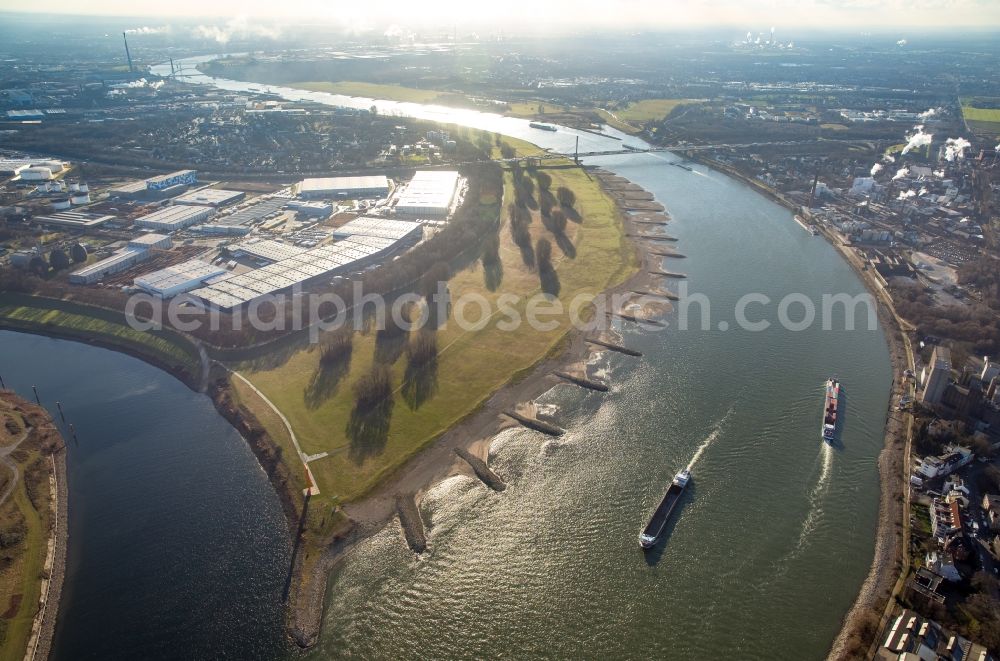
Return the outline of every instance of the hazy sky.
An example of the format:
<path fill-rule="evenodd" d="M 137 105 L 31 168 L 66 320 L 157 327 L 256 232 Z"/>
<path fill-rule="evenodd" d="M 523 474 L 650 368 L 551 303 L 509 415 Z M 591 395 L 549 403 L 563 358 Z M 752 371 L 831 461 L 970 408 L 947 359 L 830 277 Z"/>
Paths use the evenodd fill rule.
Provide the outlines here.
<path fill-rule="evenodd" d="M 265 24 L 272 21 L 306 22 L 325 21 L 349 27 L 377 29 L 392 24 L 419 27 L 462 25 L 535 27 L 553 23 L 567 27 L 600 26 L 663 28 L 693 26 L 731 26 L 765 32 L 770 26 L 847 27 L 880 31 L 909 27 L 943 28 L 950 26 L 1000 27 L 1000 0 L 553 0 L 366 0 L 362 2 L 289 0 L 177 0 L 150 2 L 115 0 L 0 0 L 0 10 L 74 14 L 97 14 L 156 18 L 189 17 L 222 23 L 232 18 Z"/>

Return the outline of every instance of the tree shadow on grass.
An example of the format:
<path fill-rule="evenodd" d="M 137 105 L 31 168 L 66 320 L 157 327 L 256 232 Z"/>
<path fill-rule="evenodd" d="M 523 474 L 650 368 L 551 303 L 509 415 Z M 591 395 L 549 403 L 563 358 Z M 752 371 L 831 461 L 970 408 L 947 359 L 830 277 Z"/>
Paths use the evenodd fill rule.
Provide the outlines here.
<path fill-rule="evenodd" d="M 436 393 L 438 386 L 438 358 L 434 358 L 422 364 L 409 363 L 405 371 L 401 393 L 404 400 L 411 410 L 416 410 Z"/>
<path fill-rule="evenodd" d="M 565 256 L 571 259 L 575 259 L 577 254 L 576 249 L 572 242 L 566 234 L 562 233 L 555 233 L 554 237 L 557 244 Z"/>
<path fill-rule="evenodd" d="M 346 433 L 350 441 L 349 455 L 356 464 L 360 464 L 366 459 L 381 452 L 385 446 L 389 432 L 392 412 L 395 401 L 390 395 L 368 407 L 360 407 L 356 404 L 352 412 L 346 428 Z"/>
<path fill-rule="evenodd" d="M 483 261 L 484 277 L 484 286 L 491 292 L 496 292 L 502 283 L 504 274 L 502 261 L 498 260 L 492 261 Z"/>
<path fill-rule="evenodd" d="M 533 270 L 536 265 L 535 253 L 533 245 L 529 241 L 522 244 L 518 244 L 523 262 L 527 268 Z"/>
<path fill-rule="evenodd" d="M 316 409 L 336 393 L 337 387 L 350 370 L 351 354 L 347 355 L 333 363 L 319 362 L 303 393 L 306 406 L 310 409 Z"/>
<path fill-rule="evenodd" d="M 399 328 L 391 327 L 376 332 L 374 360 L 378 363 L 386 365 L 391 365 L 395 363 L 402 354 L 405 349 L 408 339 L 408 332 Z"/>
<path fill-rule="evenodd" d="M 452 306 L 451 301 L 450 290 L 446 289 L 440 298 L 425 303 L 427 319 L 424 323 L 424 328 L 431 330 L 437 330 L 443 327 L 447 322 L 450 317 Z"/>
<path fill-rule="evenodd" d="M 539 273 L 541 288 L 544 293 L 551 296 L 558 296 L 561 289 L 561 285 L 556 270 L 551 268 L 540 270 Z"/>
<path fill-rule="evenodd" d="M 567 219 L 578 224 L 582 224 L 583 219 L 579 212 L 573 207 L 567 207 L 563 206 L 560 207 L 563 211 Z"/>

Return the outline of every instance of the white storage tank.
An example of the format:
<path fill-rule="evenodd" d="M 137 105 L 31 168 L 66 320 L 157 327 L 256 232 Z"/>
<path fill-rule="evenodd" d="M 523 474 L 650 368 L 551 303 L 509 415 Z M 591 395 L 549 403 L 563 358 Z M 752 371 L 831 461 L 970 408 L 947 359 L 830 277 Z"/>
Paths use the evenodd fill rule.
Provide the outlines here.
<path fill-rule="evenodd" d="M 21 171 L 20 176 L 22 180 L 29 181 L 47 181 L 53 179 L 52 171 L 48 167 L 32 166 Z"/>
<path fill-rule="evenodd" d="M 79 190 L 79 183 L 77 182 L 71 182 L 67 185 L 69 186 L 69 191 L 72 192 L 78 192 Z"/>
<path fill-rule="evenodd" d="M 83 182 L 81 182 L 78 188 L 80 192 L 89 192 L 89 187 L 87 183 Z"/>
<path fill-rule="evenodd" d="M 52 201 L 51 205 L 54 210 L 65 210 L 71 208 L 71 203 L 70 199 L 66 198 L 61 198 Z"/>
<path fill-rule="evenodd" d="M 78 192 L 71 196 L 70 200 L 73 205 L 78 205 L 87 204 L 91 201 L 89 193 L 82 193 Z"/>

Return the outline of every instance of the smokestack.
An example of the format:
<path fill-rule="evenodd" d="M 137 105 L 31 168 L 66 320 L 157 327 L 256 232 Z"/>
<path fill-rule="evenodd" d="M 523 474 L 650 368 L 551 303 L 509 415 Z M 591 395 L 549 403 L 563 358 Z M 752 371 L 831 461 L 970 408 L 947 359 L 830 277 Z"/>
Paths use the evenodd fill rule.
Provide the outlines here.
<path fill-rule="evenodd" d="M 128 63 L 130 73 L 134 73 L 134 69 L 129 50 L 128 46 L 126 33 L 123 32 L 123 38 L 125 46 L 125 50 Z"/>
<path fill-rule="evenodd" d="M 810 194 L 809 205 L 809 209 L 812 209 L 814 204 L 816 189 L 818 182 L 818 169 L 814 176 L 814 180 L 812 186 Z"/>
<path fill-rule="evenodd" d="M 173 61 L 171 56 L 170 61 L 171 73 L 171 77 L 175 75 L 175 70 Z"/>

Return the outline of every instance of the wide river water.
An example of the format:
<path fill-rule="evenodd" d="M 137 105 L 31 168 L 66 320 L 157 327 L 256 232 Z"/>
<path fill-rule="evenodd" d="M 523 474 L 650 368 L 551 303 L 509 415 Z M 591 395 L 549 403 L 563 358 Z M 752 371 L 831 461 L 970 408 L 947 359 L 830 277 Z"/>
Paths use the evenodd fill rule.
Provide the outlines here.
<path fill-rule="evenodd" d="M 776 324 L 778 300 L 799 292 L 820 308 L 823 294 L 863 294 L 860 280 L 826 242 L 803 231 L 786 210 L 725 175 L 695 165 L 692 172 L 670 165 L 672 154 L 634 154 L 593 160 L 653 192 L 674 217 L 669 229 L 688 260 L 670 260 L 666 268 L 687 272 L 687 287 L 709 300 L 711 330 L 679 330 L 675 312 L 666 331 L 623 330 L 624 342 L 644 352 L 643 359 L 604 355 L 597 366 L 614 385 L 604 396 L 561 385 L 541 398 L 568 433 L 557 442 L 521 429 L 504 432 L 491 446 L 491 464 L 510 484 L 498 494 L 467 478 L 455 477 L 430 490 L 421 506 L 429 527 L 429 551 L 418 558 L 408 551 L 396 522 L 357 548 L 332 576 L 320 643 L 311 658 L 683 658 L 810 659 L 824 656 L 867 571 L 873 552 L 878 496 L 878 458 L 892 372 L 880 329 L 843 330 L 843 314 L 833 316 L 833 329 L 784 330 Z M 161 657 L 273 657 L 282 654 L 280 593 L 287 562 L 287 539 L 277 501 L 248 450 L 207 401 L 164 374 L 128 357 L 71 343 L 3 332 L 0 336 L 0 374 L 26 396 L 37 383 L 46 404 L 62 400 L 81 439 L 70 448 L 71 541 L 69 571 L 56 648 L 58 658 Z M 378 101 L 379 110 L 501 132 L 556 150 L 571 150 L 578 135 L 581 151 L 618 148 L 621 142 L 567 129 L 553 133 L 531 129 L 524 121 L 482 113 Z M 664 543 L 646 555 L 638 549 L 637 535 L 675 472 L 690 465 L 694 476 Z M 823 381 L 836 374 L 845 386 L 844 424 L 834 448 L 819 440 Z M 764 293 L 773 303 L 751 307 L 748 316 L 773 322 L 761 333 L 735 329 L 735 302 L 746 293 Z M 285 97 L 367 109 L 369 101 L 271 86 L 271 91 Z M 261 85 L 191 75 L 189 80 L 238 91 Z"/>

